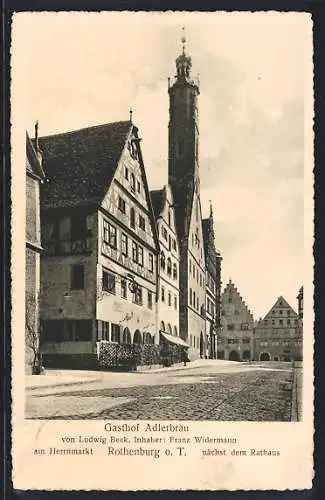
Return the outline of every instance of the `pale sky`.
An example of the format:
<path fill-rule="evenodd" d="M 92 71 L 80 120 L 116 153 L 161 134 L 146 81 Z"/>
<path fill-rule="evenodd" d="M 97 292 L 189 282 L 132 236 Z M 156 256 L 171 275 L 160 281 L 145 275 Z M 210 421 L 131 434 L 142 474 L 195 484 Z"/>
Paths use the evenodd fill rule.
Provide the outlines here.
<path fill-rule="evenodd" d="M 304 113 L 306 43 L 309 34 L 304 14 L 240 13 L 127 13 L 25 13 L 16 15 L 13 27 L 13 65 L 19 69 L 19 91 L 23 101 L 21 108 L 26 128 L 33 137 L 35 119 L 39 120 L 40 136 L 109 122 L 129 119 L 129 107 L 133 107 L 133 121 L 139 127 L 146 170 L 150 189 L 159 188 L 168 181 L 168 108 L 167 77 L 175 75 L 175 59 L 181 51 L 181 27 L 186 26 L 187 51 L 192 57 L 192 76 L 200 75 L 200 96 L 199 100 L 201 200 L 204 218 L 208 215 L 208 200 L 212 200 L 215 219 L 216 244 L 223 255 L 222 278 L 224 286 L 231 278 L 256 318 L 265 315 L 280 294 L 296 309 L 296 298 L 299 287 L 303 284 L 304 230 Z"/>

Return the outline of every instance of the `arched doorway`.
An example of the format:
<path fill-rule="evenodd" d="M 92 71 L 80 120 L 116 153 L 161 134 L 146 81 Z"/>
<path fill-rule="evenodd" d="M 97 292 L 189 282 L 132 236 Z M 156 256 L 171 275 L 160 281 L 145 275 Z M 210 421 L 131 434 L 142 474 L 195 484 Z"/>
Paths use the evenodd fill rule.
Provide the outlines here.
<path fill-rule="evenodd" d="M 240 357 L 238 352 L 236 350 L 232 350 L 229 354 L 229 360 L 232 361 L 240 361 Z"/>
<path fill-rule="evenodd" d="M 273 360 L 275 361 L 279 361 L 279 357 L 278 356 L 274 356 Z"/>
<path fill-rule="evenodd" d="M 129 344 L 133 343 L 131 341 L 131 336 L 129 328 L 126 327 L 123 332 L 123 344 Z"/>
<path fill-rule="evenodd" d="M 162 321 L 161 320 L 160 326 L 160 330 L 164 332 L 165 332 L 165 323 Z"/>
<path fill-rule="evenodd" d="M 269 353 L 265 352 L 264 352 L 260 354 L 260 361 L 270 361 L 270 357 Z"/>
<path fill-rule="evenodd" d="M 142 339 L 141 332 L 138 330 L 136 330 L 134 334 L 134 336 L 133 343 L 136 344 L 142 344 Z"/>
<path fill-rule="evenodd" d="M 290 362 L 291 360 L 289 356 L 285 356 L 283 360 L 285 362 Z"/>
<path fill-rule="evenodd" d="M 172 328 L 170 324 L 168 324 L 167 327 L 167 333 L 171 335 L 172 335 Z"/>
<path fill-rule="evenodd" d="M 242 359 L 245 360 L 250 360 L 251 356 L 250 350 L 244 350 L 243 353 Z"/>
<path fill-rule="evenodd" d="M 154 342 L 153 343 L 153 338 L 149 332 L 144 332 L 143 335 L 143 343 L 146 344 L 153 344 Z"/>
<path fill-rule="evenodd" d="M 204 343 L 203 334 L 201 331 L 200 338 L 200 357 L 203 358 L 204 358 Z"/>
<path fill-rule="evenodd" d="M 219 351 L 217 353 L 217 359 L 223 359 L 225 358 L 225 354 L 223 350 Z"/>

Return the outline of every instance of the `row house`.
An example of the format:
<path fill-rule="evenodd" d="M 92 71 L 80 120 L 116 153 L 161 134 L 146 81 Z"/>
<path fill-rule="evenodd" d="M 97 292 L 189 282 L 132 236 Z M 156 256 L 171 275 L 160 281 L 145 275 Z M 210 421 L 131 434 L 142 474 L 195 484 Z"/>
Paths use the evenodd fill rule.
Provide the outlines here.
<path fill-rule="evenodd" d="M 43 154 L 43 161 L 49 182 L 44 185 L 41 194 L 42 242 L 44 248 L 44 254 L 41 265 L 41 315 L 43 328 L 42 341 L 42 353 L 45 366 L 92 366 L 100 342 L 133 343 L 159 343 L 156 327 L 157 307 L 157 286 L 159 242 L 145 171 L 137 128 L 129 121 L 107 124 L 40 138 L 39 144 Z"/>
<path fill-rule="evenodd" d="M 42 251 L 41 243 L 40 220 L 40 185 L 46 180 L 44 171 L 42 167 L 42 157 L 38 143 L 38 126 L 36 123 L 35 132 L 36 139 L 35 146 L 27 133 L 26 136 L 26 235 L 25 266 L 26 270 L 25 281 L 25 308 L 26 312 L 25 325 L 25 333 L 26 337 L 25 346 L 25 369 L 26 373 L 30 373 L 38 368 L 39 362 L 37 356 L 39 349 L 40 320 L 39 315 L 40 281 L 40 259 Z"/>
<path fill-rule="evenodd" d="M 233 282 L 230 279 L 221 296 L 221 326 L 220 335 L 218 339 L 218 358 L 234 361 L 248 361 L 253 359 L 254 341 L 254 319 L 252 314 Z"/>
<path fill-rule="evenodd" d="M 206 344 L 207 348 L 206 357 L 212 359 L 216 359 L 217 349 L 217 333 L 220 321 L 219 315 L 218 300 L 220 300 L 220 277 L 218 274 L 218 259 L 219 255 L 215 246 L 215 239 L 213 218 L 212 205 L 210 205 L 210 216 L 202 221 L 203 229 L 204 246 L 206 270 L 205 281 L 206 279 L 206 303 L 205 307 L 206 329 Z"/>
<path fill-rule="evenodd" d="M 158 309 L 157 326 L 160 343 L 166 342 L 179 344 L 188 347 L 186 343 L 180 338 L 179 319 L 179 274 L 180 266 L 179 251 L 175 217 L 173 196 L 170 186 L 166 185 L 161 190 L 154 190 L 150 192 L 153 209 L 155 214 L 157 229 L 159 235 L 160 255 L 158 266 L 159 267 L 157 288 L 158 292 Z"/>
<path fill-rule="evenodd" d="M 282 296 L 280 296 L 266 315 L 266 316 L 258 321 L 255 330 L 255 340 L 254 359 L 262 361 L 289 361 L 302 359 L 302 322 L 300 317 Z M 298 296 L 299 305 L 301 302 L 301 293 Z"/>

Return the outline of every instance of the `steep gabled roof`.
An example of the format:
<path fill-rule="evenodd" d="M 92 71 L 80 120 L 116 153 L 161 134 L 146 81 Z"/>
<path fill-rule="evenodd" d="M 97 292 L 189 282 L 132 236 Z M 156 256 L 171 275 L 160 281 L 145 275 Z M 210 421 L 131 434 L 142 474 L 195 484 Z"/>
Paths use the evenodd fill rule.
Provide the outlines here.
<path fill-rule="evenodd" d="M 70 132 L 39 138 L 39 145 L 43 155 L 43 165 L 49 181 L 41 190 L 41 209 L 62 208 L 69 208 L 92 204 L 97 205 L 102 201 L 113 178 L 127 139 L 133 128 L 137 130 L 130 121 L 121 121 L 82 129 Z"/>
<path fill-rule="evenodd" d="M 278 309 L 285 308 L 283 309 L 288 308 L 297 316 L 298 316 L 297 313 L 289 303 L 285 300 L 283 296 L 279 296 L 273 305 L 269 310 L 265 316 L 264 316 L 263 320 L 272 316 L 272 312 L 274 308 L 280 308 Z"/>
<path fill-rule="evenodd" d="M 29 136 L 27 132 L 26 133 L 26 154 L 28 162 L 27 163 L 26 167 L 29 172 L 35 175 L 40 179 L 38 180 L 44 181 L 45 179 L 45 174 L 34 147 L 33 143 Z"/>
<path fill-rule="evenodd" d="M 153 210 L 156 218 L 158 218 L 162 211 L 163 210 L 166 193 L 165 188 L 162 188 L 162 189 L 150 191 L 150 194 Z"/>

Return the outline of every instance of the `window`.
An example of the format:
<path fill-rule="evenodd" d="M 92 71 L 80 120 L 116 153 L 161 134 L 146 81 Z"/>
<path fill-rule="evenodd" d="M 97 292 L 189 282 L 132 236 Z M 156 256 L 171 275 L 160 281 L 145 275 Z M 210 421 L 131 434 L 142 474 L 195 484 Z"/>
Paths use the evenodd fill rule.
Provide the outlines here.
<path fill-rule="evenodd" d="M 144 263 L 144 256 L 143 249 L 139 244 L 138 249 L 138 264 L 143 267 Z"/>
<path fill-rule="evenodd" d="M 228 299 L 228 303 L 232 303 L 232 297 L 229 297 Z"/>
<path fill-rule="evenodd" d="M 92 320 L 75 320 L 73 321 L 74 325 L 74 340 L 79 341 L 87 341 L 92 340 Z"/>
<path fill-rule="evenodd" d="M 279 325 L 283 326 L 281 325 L 283 325 L 283 320 L 281 319 L 279 319 Z"/>
<path fill-rule="evenodd" d="M 250 338 L 248 338 L 244 337 L 243 339 L 243 343 L 248 344 L 250 343 Z"/>
<path fill-rule="evenodd" d="M 114 294 L 116 293 L 116 279 L 115 274 L 107 270 L 103 269 L 102 276 L 102 290 Z"/>
<path fill-rule="evenodd" d="M 128 256 L 128 238 L 126 234 L 122 233 L 121 238 L 121 249 L 122 255 L 127 256 Z"/>
<path fill-rule="evenodd" d="M 161 287 L 161 299 L 163 303 L 165 300 L 165 291 L 164 287 Z"/>
<path fill-rule="evenodd" d="M 125 200 L 121 197 L 119 195 L 118 200 L 118 208 L 121 212 L 125 214 L 126 210 L 126 204 Z"/>
<path fill-rule="evenodd" d="M 283 311 L 281 310 L 279 310 L 279 314 L 282 315 L 283 313 Z"/>
<path fill-rule="evenodd" d="M 165 270 L 165 256 L 163 252 L 161 254 L 161 269 L 164 270 Z"/>
<path fill-rule="evenodd" d="M 287 319 L 287 325 L 290 325 L 291 324 L 291 320 L 289 319 Z"/>
<path fill-rule="evenodd" d="M 127 167 L 125 165 L 124 170 L 124 176 L 127 181 L 129 178 L 129 171 Z"/>
<path fill-rule="evenodd" d="M 167 241 L 167 231 L 165 227 L 163 225 L 162 227 L 162 231 L 161 231 L 162 233 L 162 237 Z"/>
<path fill-rule="evenodd" d="M 112 322 L 111 327 L 111 341 L 116 343 L 120 343 L 120 326 L 117 324 L 113 324 Z"/>
<path fill-rule="evenodd" d="M 194 290 L 193 292 L 193 306 L 195 309 L 196 305 L 196 294 Z"/>
<path fill-rule="evenodd" d="M 135 292 L 134 291 L 133 297 L 133 301 L 135 304 L 142 305 L 143 301 L 142 294 L 142 287 L 138 285 Z"/>
<path fill-rule="evenodd" d="M 234 313 L 237 317 L 239 315 L 239 311 L 237 310 L 235 310 Z"/>
<path fill-rule="evenodd" d="M 189 270 L 191 274 L 192 268 L 192 263 L 190 258 L 189 261 Z"/>
<path fill-rule="evenodd" d="M 177 310 L 177 298 L 178 297 L 174 296 L 174 309 Z"/>
<path fill-rule="evenodd" d="M 117 232 L 116 227 L 112 225 L 105 220 L 104 219 L 103 224 L 104 242 L 115 248 L 117 247 Z"/>
<path fill-rule="evenodd" d="M 177 266 L 175 262 L 173 265 L 173 278 L 176 279 L 177 279 Z"/>
<path fill-rule="evenodd" d="M 170 234 L 168 237 L 168 248 L 170 252 L 171 250 L 171 242 L 172 240 Z"/>
<path fill-rule="evenodd" d="M 84 272 L 84 265 L 72 265 L 71 268 L 71 290 L 80 290 L 84 289 L 84 277 L 85 279 Z"/>
<path fill-rule="evenodd" d="M 153 259 L 153 254 L 149 253 L 149 272 L 152 273 L 153 273 L 154 262 Z"/>
<path fill-rule="evenodd" d="M 193 263 L 193 276 L 195 279 L 195 266 Z"/>
<path fill-rule="evenodd" d="M 177 247 L 176 249 L 176 241 L 177 240 L 173 239 L 173 248 L 176 252 Z"/>
<path fill-rule="evenodd" d="M 130 210 L 130 226 L 133 228 L 135 228 L 135 211 L 133 207 Z"/>
<path fill-rule="evenodd" d="M 228 332 L 229 331 L 233 331 L 235 329 L 234 324 L 228 324 L 227 327 Z"/>
<path fill-rule="evenodd" d="M 272 319 L 272 325 L 275 325 L 275 321 L 276 320 Z"/>
<path fill-rule="evenodd" d="M 171 306 L 171 294 L 172 293 L 168 292 L 168 306 Z"/>
<path fill-rule="evenodd" d="M 132 172 L 131 175 L 131 181 L 130 179 L 131 185 L 131 191 L 134 192 L 135 192 L 136 183 L 135 178 L 135 176 Z"/>
<path fill-rule="evenodd" d="M 169 209 L 168 212 L 168 224 L 170 228 L 171 222 L 171 214 Z"/>
<path fill-rule="evenodd" d="M 200 286 L 202 286 L 202 276 L 200 273 Z"/>
<path fill-rule="evenodd" d="M 138 259 L 138 249 L 137 245 L 133 240 L 132 245 L 132 258 L 133 262 L 137 263 Z"/>
<path fill-rule="evenodd" d="M 141 228 L 144 232 L 145 230 L 145 220 L 140 214 L 139 216 L 139 224 L 140 230 Z"/>
<path fill-rule="evenodd" d="M 190 304 L 192 307 L 192 288 L 190 288 Z"/>
<path fill-rule="evenodd" d="M 121 280 L 121 297 L 125 299 L 127 298 L 127 280 L 123 278 Z"/>
<path fill-rule="evenodd" d="M 171 259 L 168 256 L 167 263 L 167 274 L 170 275 L 171 275 L 172 269 Z"/>
<path fill-rule="evenodd" d="M 148 291 L 148 309 L 152 309 L 152 292 L 150 291 Z"/>
<path fill-rule="evenodd" d="M 197 297 L 197 304 L 196 307 L 198 311 L 199 309 L 199 297 Z"/>
<path fill-rule="evenodd" d="M 98 320 L 97 321 L 97 340 L 99 341 L 104 340 L 109 341 L 109 322 Z"/>
<path fill-rule="evenodd" d="M 139 181 L 137 181 L 137 190 L 139 194 L 141 190 L 141 185 Z"/>
<path fill-rule="evenodd" d="M 287 310 L 287 315 L 290 316 L 290 310 Z"/>

